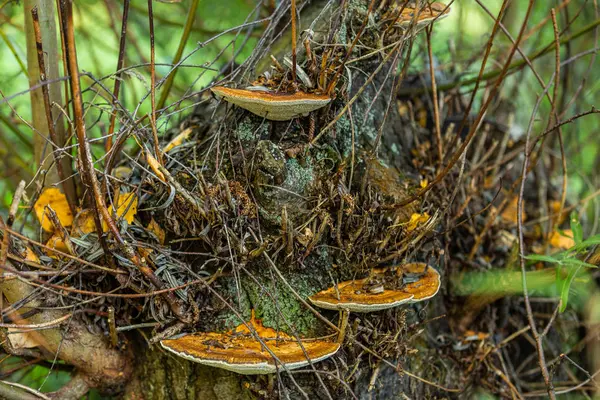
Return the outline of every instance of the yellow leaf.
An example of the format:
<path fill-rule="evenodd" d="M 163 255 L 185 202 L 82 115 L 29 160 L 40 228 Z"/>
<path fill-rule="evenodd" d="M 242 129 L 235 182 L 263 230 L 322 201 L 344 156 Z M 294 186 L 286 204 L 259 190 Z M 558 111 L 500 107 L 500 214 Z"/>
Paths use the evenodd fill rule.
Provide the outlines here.
<path fill-rule="evenodd" d="M 169 151 L 175 147 L 180 145 L 188 138 L 192 131 L 192 129 L 191 128 L 187 128 L 180 133 L 176 136 L 163 148 L 163 152 L 165 152 L 165 153 Z"/>
<path fill-rule="evenodd" d="M 76 215 L 72 225 L 71 234 L 74 236 L 79 237 L 89 233 L 95 232 L 96 230 L 95 222 L 93 216 L 93 210 L 89 209 L 84 209 Z"/>
<path fill-rule="evenodd" d="M 573 236 L 572 230 L 568 229 L 563 230 L 562 234 L 558 231 L 554 231 L 550 236 L 550 245 L 555 248 L 562 249 L 568 249 L 574 246 L 575 242 Z"/>
<path fill-rule="evenodd" d="M 39 263 L 40 261 L 39 257 L 37 255 L 30 247 L 26 247 L 25 254 L 25 260 L 30 261 L 35 263 Z"/>
<path fill-rule="evenodd" d="M 509 223 L 516 224 L 518 223 L 518 197 L 514 196 L 510 201 L 501 215 L 502 220 Z M 524 223 L 526 220 L 526 214 L 524 209 L 525 207 L 523 203 L 523 210 L 522 217 Z"/>
<path fill-rule="evenodd" d="M 55 230 L 45 210 L 45 206 L 49 206 L 55 211 L 60 222 L 65 227 L 71 226 L 73 220 L 73 216 L 70 209 L 65 195 L 58 188 L 45 188 L 39 198 L 34 205 L 34 209 L 37 217 L 42 227 L 45 231 L 52 232 Z"/>
<path fill-rule="evenodd" d="M 163 173 L 161 172 L 159 168 L 160 164 L 159 163 L 150 153 L 146 152 L 146 159 L 148 163 L 148 164 L 157 177 L 164 182 L 166 182 L 166 178 L 165 178 Z"/>
<path fill-rule="evenodd" d="M 124 219 L 129 224 L 131 224 L 137 212 L 138 199 L 134 192 L 126 192 L 124 193 L 117 193 L 116 198 L 115 196 L 114 204 L 117 208 L 115 212 L 111 213 L 114 217 L 115 220 Z M 105 221 L 102 222 L 103 230 L 106 231 L 108 230 L 108 226 Z"/>
<path fill-rule="evenodd" d="M 415 230 L 417 226 L 425 223 L 429 220 L 430 217 L 428 213 L 418 214 L 420 213 L 413 213 L 408 223 L 407 224 L 407 232 L 411 232 Z"/>
<path fill-rule="evenodd" d="M 69 254 L 69 250 L 67 246 L 59 234 L 55 234 L 47 241 L 46 246 L 52 249 L 58 250 L 58 251 Z M 61 256 L 60 255 L 50 250 L 46 249 L 45 251 L 47 255 L 53 258 L 57 258 Z"/>
<path fill-rule="evenodd" d="M 164 229 L 152 218 L 150 222 L 147 227 L 148 230 L 155 234 L 158 239 L 160 244 L 164 244 L 166 234 L 165 233 Z"/>

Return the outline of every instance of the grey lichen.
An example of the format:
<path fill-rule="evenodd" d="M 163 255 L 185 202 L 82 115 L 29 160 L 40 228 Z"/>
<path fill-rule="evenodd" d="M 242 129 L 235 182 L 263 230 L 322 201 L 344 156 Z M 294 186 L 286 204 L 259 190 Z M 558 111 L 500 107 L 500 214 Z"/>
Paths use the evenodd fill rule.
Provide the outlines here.
<path fill-rule="evenodd" d="M 287 177 L 283 184 L 283 188 L 290 190 L 295 193 L 305 193 L 309 186 L 309 185 L 313 183 L 315 178 L 314 173 L 315 173 L 311 162 L 311 157 L 306 157 L 304 165 L 300 164 L 297 159 L 293 158 L 286 160 L 287 173 Z"/>
<path fill-rule="evenodd" d="M 243 144 L 256 142 L 261 139 L 268 136 L 268 123 L 265 123 L 262 118 L 258 118 L 248 115 L 243 119 L 234 132 L 236 136 Z"/>

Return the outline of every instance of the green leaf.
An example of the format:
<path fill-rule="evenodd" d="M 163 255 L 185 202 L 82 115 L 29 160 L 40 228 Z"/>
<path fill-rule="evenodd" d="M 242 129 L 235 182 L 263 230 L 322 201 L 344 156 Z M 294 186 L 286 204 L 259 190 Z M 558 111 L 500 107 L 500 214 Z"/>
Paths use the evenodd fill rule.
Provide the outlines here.
<path fill-rule="evenodd" d="M 560 264 L 561 260 L 551 256 L 536 254 L 531 254 L 526 256 L 525 255 L 525 259 L 533 261 L 539 261 L 543 262 L 556 263 Z"/>
<path fill-rule="evenodd" d="M 569 268 L 568 277 L 562 282 L 561 293 L 560 297 L 561 299 L 561 305 L 559 310 L 561 313 L 565 311 L 567 306 L 568 302 L 569 293 L 571 285 L 580 268 L 578 267 Z"/>
<path fill-rule="evenodd" d="M 563 261 L 564 264 L 570 266 L 575 266 L 587 268 L 598 268 L 597 266 L 593 264 L 587 263 L 578 259 L 572 258 L 568 258 Z"/>
<path fill-rule="evenodd" d="M 575 242 L 576 245 L 581 244 L 583 240 L 583 230 L 577 214 L 576 212 L 572 212 L 570 216 L 570 226 L 573 233 L 573 238 Z"/>
<path fill-rule="evenodd" d="M 600 244 L 600 234 L 589 237 L 579 244 L 585 248 L 595 245 Z"/>

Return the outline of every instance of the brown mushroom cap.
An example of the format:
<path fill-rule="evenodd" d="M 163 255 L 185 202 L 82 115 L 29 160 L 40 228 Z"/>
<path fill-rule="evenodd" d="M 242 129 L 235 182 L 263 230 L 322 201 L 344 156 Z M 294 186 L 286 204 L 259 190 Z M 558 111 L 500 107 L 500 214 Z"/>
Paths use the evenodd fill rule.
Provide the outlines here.
<path fill-rule="evenodd" d="M 339 343 L 320 340 L 297 340 L 285 334 L 263 326 L 259 321 L 252 319 L 248 324 L 253 326 L 263 343 L 250 334 L 248 329 L 243 323 L 231 332 L 221 333 L 212 332 L 187 335 L 180 338 L 161 340 L 162 347 L 176 354 L 181 357 L 198 363 L 228 370 L 242 374 L 265 374 L 277 372 L 278 363 L 280 368 L 284 367 L 289 370 L 299 368 L 325 359 L 335 354 L 340 347 Z M 273 356 L 266 350 L 265 346 L 273 353 L 278 360 L 277 364 Z"/>
<path fill-rule="evenodd" d="M 395 9 L 398 11 L 402 10 L 401 14 L 396 20 L 395 25 L 404 28 L 408 28 L 412 23 L 416 13 L 417 16 L 415 22 L 418 27 L 423 27 L 427 25 L 437 18 L 438 20 L 447 17 L 451 9 L 447 5 L 439 2 L 434 2 L 428 5 L 424 5 L 421 9 L 415 8 L 418 6 L 413 2 L 407 4 L 400 3 L 395 5 Z"/>
<path fill-rule="evenodd" d="M 369 278 L 343 282 L 333 287 L 313 295 L 309 299 L 313 304 L 321 308 L 335 310 L 348 310 L 352 312 L 372 312 L 392 308 L 403 304 L 419 302 L 433 297 L 440 289 L 440 275 L 435 269 L 424 263 L 410 263 L 399 267 L 398 272 L 413 274 L 422 274 L 417 281 L 408 283 L 398 290 L 386 289 L 378 293 L 372 293 L 362 288 L 369 283 Z M 376 273 L 380 273 L 384 270 L 375 270 Z"/>
<path fill-rule="evenodd" d="M 418 281 L 406 284 L 406 285 L 402 290 L 414 295 L 410 302 L 414 303 L 432 298 L 438 293 L 441 285 L 440 273 L 432 267 L 424 263 L 410 263 L 402 266 L 403 273 L 419 274 L 423 274 Z"/>
<path fill-rule="evenodd" d="M 269 120 L 282 121 L 290 120 L 297 117 L 305 115 L 328 104 L 331 100 L 329 96 L 306 93 L 301 91 L 292 94 L 229 88 L 221 86 L 211 87 L 211 91 L 216 95 L 223 98 L 227 101 Z"/>

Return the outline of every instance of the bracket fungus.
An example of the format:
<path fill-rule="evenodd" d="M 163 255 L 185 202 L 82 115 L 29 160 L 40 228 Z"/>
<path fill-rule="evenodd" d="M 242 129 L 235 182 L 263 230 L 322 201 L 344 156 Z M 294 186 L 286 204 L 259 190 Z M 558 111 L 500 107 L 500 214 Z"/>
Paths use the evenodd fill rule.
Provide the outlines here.
<path fill-rule="evenodd" d="M 163 348 L 181 357 L 201 364 L 224 369 L 238 373 L 248 375 L 276 373 L 278 368 L 290 370 L 300 368 L 323 360 L 333 355 L 338 351 L 340 344 L 335 342 L 315 339 L 298 340 L 282 332 L 278 332 L 271 328 L 264 327 L 260 320 L 255 320 L 253 315 L 251 320 L 246 324 L 253 327 L 260 340 L 253 335 L 245 324 L 241 324 L 230 332 L 218 333 L 213 332 L 192 334 L 174 339 L 165 339 L 160 342 Z"/>
<path fill-rule="evenodd" d="M 236 89 L 221 86 L 211 87 L 211 90 L 216 96 L 221 97 L 227 101 L 264 118 L 276 121 L 286 121 L 298 117 L 307 115 L 311 112 L 323 107 L 327 105 L 331 100 L 330 96 L 307 93 L 302 91 L 298 91 L 294 93 L 283 93 L 273 92 L 266 90 L 258 90 Z"/>
<path fill-rule="evenodd" d="M 444 18 L 449 15 L 450 9 L 447 5 L 439 2 L 435 2 L 427 4 L 420 8 L 418 6 L 414 1 L 408 2 L 396 2 L 387 17 L 387 19 L 393 19 L 394 25 L 403 29 L 410 28 L 413 24 L 420 30 L 434 21 Z"/>
<path fill-rule="evenodd" d="M 370 277 L 362 279 L 342 282 L 335 286 L 315 294 L 308 298 L 312 303 L 321 308 L 335 310 L 345 310 L 353 312 L 373 312 L 392 308 L 404 304 L 413 303 L 426 300 L 436 295 L 440 287 L 440 275 L 435 269 L 424 263 L 409 263 L 395 269 L 375 269 Z"/>

